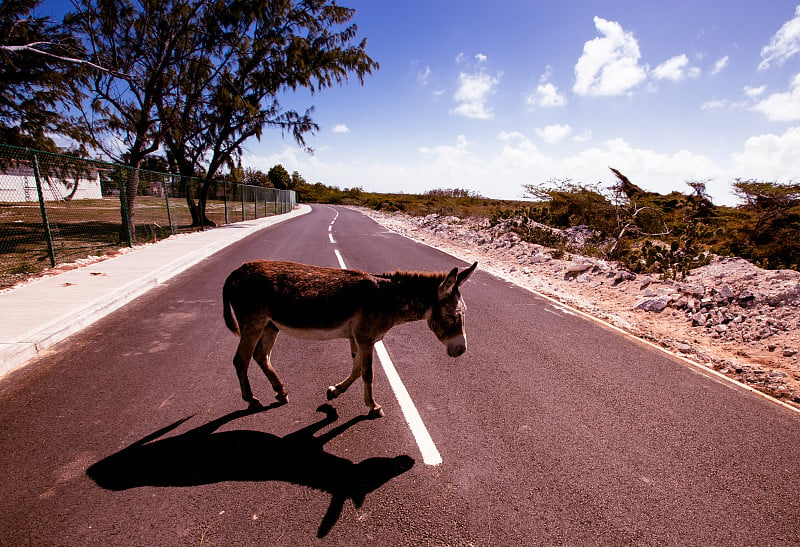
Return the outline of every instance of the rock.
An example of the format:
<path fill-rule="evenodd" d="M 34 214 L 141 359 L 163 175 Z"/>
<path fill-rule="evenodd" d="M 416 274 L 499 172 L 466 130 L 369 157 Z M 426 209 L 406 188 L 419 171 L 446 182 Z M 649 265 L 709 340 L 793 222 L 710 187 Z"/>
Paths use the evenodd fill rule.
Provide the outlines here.
<path fill-rule="evenodd" d="M 645 298 L 635 305 L 633 309 L 640 309 L 644 311 L 658 313 L 664 310 L 668 306 L 669 299 L 665 297 L 656 297 L 654 298 Z"/>
<path fill-rule="evenodd" d="M 644 289 L 649 286 L 652 282 L 652 278 L 649 276 L 645 276 L 644 278 L 643 276 L 641 283 L 640 290 Z"/>
<path fill-rule="evenodd" d="M 691 351 L 691 347 L 689 344 L 683 343 L 679 343 L 676 347 L 676 349 L 682 353 L 688 353 Z"/>
<path fill-rule="evenodd" d="M 578 283 L 587 283 L 592 281 L 592 276 L 587 273 L 582 273 L 577 276 L 575 280 Z"/>
<path fill-rule="evenodd" d="M 720 288 L 719 292 L 720 296 L 724 298 L 729 299 L 733 298 L 735 296 L 733 292 L 729 286 L 728 285 L 724 285 Z"/>
<path fill-rule="evenodd" d="M 566 271 L 569 274 L 578 274 L 584 272 L 588 270 L 592 267 L 592 264 L 586 263 L 577 262 L 573 262 L 567 266 Z"/>
<path fill-rule="evenodd" d="M 785 348 L 783 352 L 783 356 L 786 357 L 791 357 L 797 354 L 797 350 L 789 348 Z"/>
<path fill-rule="evenodd" d="M 548 262 L 552 260 L 552 256 L 550 254 L 539 252 L 530 258 L 530 264 L 536 264 L 544 262 Z"/>
<path fill-rule="evenodd" d="M 613 286 L 615 286 L 625 281 L 634 280 L 636 276 L 632 273 L 623 270 L 619 270 L 614 276 Z"/>
<path fill-rule="evenodd" d="M 756 298 L 754 294 L 748 291 L 742 291 L 739 295 L 738 299 L 738 303 L 740 307 L 747 308 L 754 306 L 756 302 Z"/>
<path fill-rule="evenodd" d="M 690 285 L 685 285 L 680 289 L 685 294 L 697 297 L 703 297 L 705 294 L 705 287 L 701 285 L 697 284 Z"/>

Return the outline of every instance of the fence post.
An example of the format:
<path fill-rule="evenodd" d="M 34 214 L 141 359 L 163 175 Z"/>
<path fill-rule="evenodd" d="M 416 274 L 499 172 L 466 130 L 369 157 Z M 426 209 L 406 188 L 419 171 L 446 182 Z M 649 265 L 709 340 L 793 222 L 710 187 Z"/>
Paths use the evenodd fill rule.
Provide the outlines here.
<path fill-rule="evenodd" d="M 56 264 L 51 231 L 48 219 L 43 192 L 38 161 L 38 157 L 35 151 L 31 150 L 32 162 L 38 196 L 47 245 L 49 258 L 51 263 L 51 267 L 55 267 Z"/>
<path fill-rule="evenodd" d="M 164 191 L 165 199 L 167 210 L 168 221 L 170 226 L 170 231 L 172 235 L 176 235 L 176 231 L 173 222 L 169 202 L 169 193 L 171 186 L 171 182 L 174 176 L 175 175 L 170 175 L 164 179 Z"/>
<path fill-rule="evenodd" d="M 246 186 L 240 184 L 241 188 L 241 195 L 242 215 L 242 221 L 246 221 L 245 214 L 245 197 L 244 195 Z"/>
<path fill-rule="evenodd" d="M 229 223 L 228 215 L 227 200 L 227 184 L 226 182 L 222 182 L 223 188 L 223 194 L 224 214 L 225 224 Z"/>
<path fill-rule="evenodd" d="M 258 190 L 254 188 L 253 192 L 254 194 L 254 219 L 258 219 Z"/>

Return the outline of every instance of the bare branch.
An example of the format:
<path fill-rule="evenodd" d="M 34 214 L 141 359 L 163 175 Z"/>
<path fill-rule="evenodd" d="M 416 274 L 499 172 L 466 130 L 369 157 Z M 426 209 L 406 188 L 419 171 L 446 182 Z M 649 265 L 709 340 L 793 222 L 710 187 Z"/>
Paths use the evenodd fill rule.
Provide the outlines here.
<path fill-rule="evenodd" d="M 41 42 L 32 42 L 28 44 L 16 45 L 0 45 L 0 51 L 5 51 L 11 53 L 32 52 L 54 59 L 68 63 L 81 65 L 90 67 L 103 72 L 122 78 L 128 78 L 126 74 L 110 70 L 106 68 L 86 60 L 59 55 L 46 51 L 37 48 L 37 46 L 59 46 L 52 42 Z"/>

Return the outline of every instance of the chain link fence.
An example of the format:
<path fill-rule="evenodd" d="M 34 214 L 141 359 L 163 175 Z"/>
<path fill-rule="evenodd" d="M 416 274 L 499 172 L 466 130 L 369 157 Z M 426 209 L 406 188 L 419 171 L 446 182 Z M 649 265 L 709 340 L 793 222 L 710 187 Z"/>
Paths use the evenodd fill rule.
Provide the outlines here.
<path fill-rule="evenodd" d="M 190 207 L 196 207 L 201 189 L 199 179 L 182 179 L 176 175 L 131 168 L 121 165 L 26 149 L 0 145 L 0 289 L 6 288 L 57 265 L 79 261 L 88 257 L 113 253 L 117 248 L 139 243 L 155 242 L 173 235 L 292 211 L 296 203 L 295 191 L 244 185 L 222 180 L 212 181 L 207 194 L 205 217 L 198 217 L 201 223 L 194 222 Z M 127 189 L 136 186 L 132 222 L 126 222 L 126 213 L 121 205 Z"/>

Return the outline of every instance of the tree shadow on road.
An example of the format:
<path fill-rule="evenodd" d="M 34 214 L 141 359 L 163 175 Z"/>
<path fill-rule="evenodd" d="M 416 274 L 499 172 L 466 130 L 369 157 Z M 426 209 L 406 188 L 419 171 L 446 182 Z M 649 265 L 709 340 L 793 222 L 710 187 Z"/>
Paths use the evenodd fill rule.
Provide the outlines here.
<path fill-rule="evenodd" d="M 102 488 L 118 491 L 142 486 L 181 487 L 210 484 L 226 481 L 283 481 L 327 492 L 331 495 L 331 502 L 318 530 L 318 537 L 324 537 L 337 522 L 347 499 L 351 499 L 356 507 L 360 507 L 366 495 L 414 466 L 414 459 L 406 455 L 368 458 L 359 463 L 325 452 L 323 448 L 327 442 L 368 417 L 358 416 L 318 436 L 314 434 L 339 419 L 335 409 L 326 403 L 317 409 L 326 415 L 323 419 L 282 437 L 259 431 L 243 430 L 216 432 L 218 428 L 236 419 L 269 409 L 245 410 L 233 412 L 179 435 L 163 439 L 158 439 L 193 417 L 182 418 L 89 467 L 86 474 Z"/>

